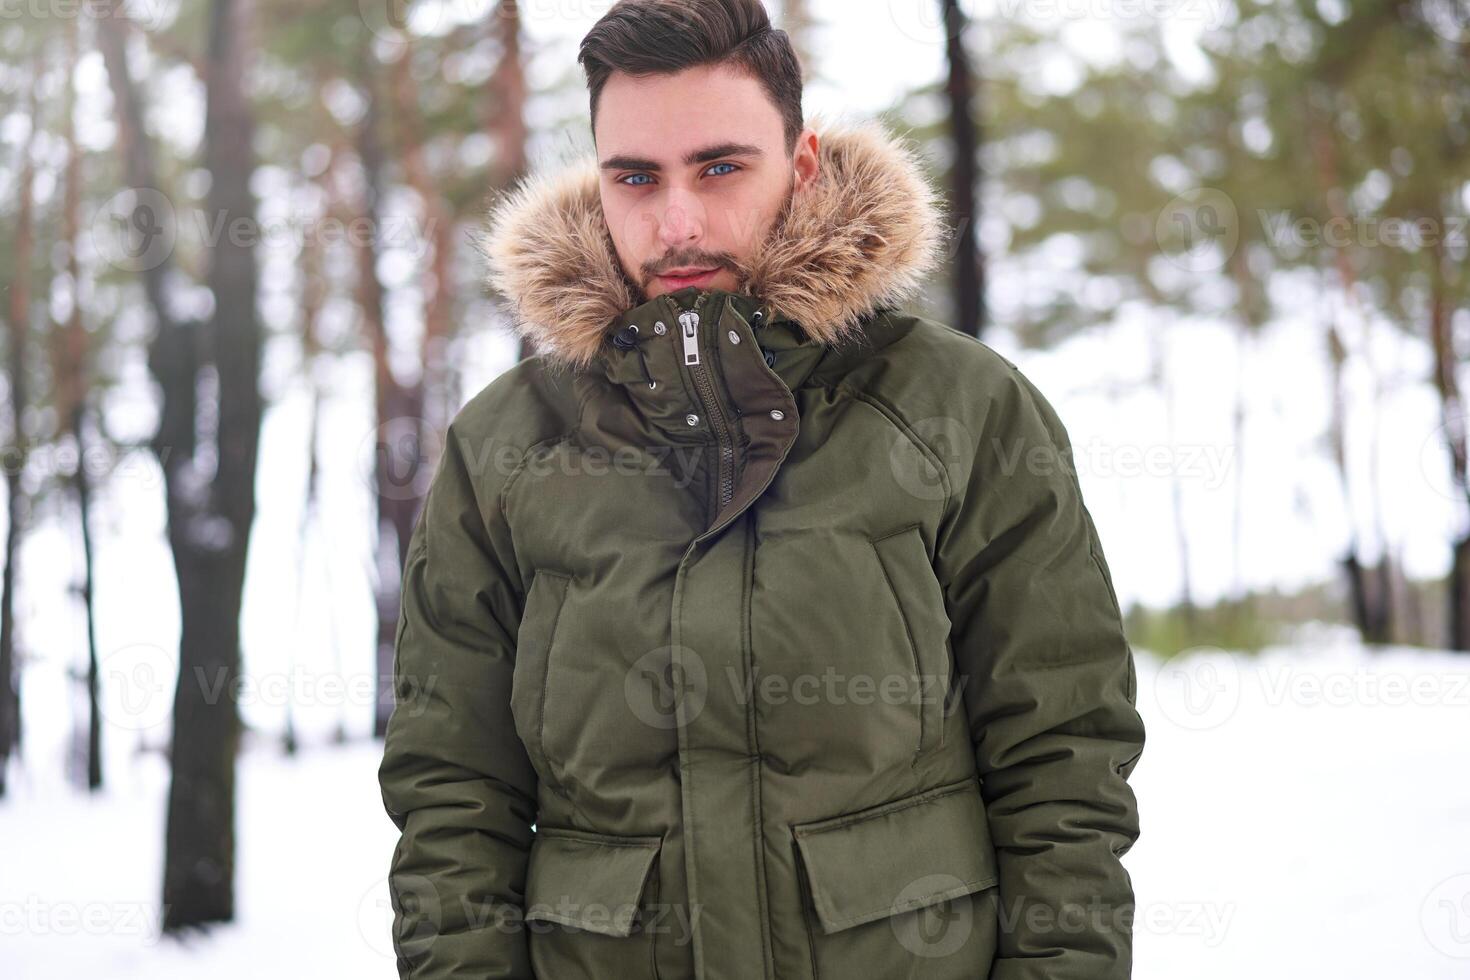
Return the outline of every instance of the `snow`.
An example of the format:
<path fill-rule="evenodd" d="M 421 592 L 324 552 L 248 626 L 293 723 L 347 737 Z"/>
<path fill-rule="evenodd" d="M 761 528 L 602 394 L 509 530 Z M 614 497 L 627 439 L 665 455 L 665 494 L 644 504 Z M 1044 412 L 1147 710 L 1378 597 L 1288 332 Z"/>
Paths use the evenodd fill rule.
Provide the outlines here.
<path fill-rule="evenodd" d="M 1145 753 L 1131 780 L 1140 798 L 1141 837 L 1126 859 L 1138 899 L 1136 978 L 1207 977 L 1462 978 L 1470 976 L 1470 679 L 1470 655 L 1406 648 L 1366 649 L 1344 631 L 1311 630 L 1288 646 L 1272 647 L 1256 658 L 1202 648 L 1162 664 L 1155 657 L 1139 655 L 1139 705 L 1147 726 Z"/>
<path fill-rule="evenodd" d="M 1134 977 L 1144 980 L 1324 977 L 1431 980 L 1470 977 L 1470 656 L 1406 648 L 1366 649 L 1345 631 L 1318 628 L 1255 656 L 1201 648 L 1166 661 L 1138 649 L 1139 706 L 1147 725 L 1147 747 L 1131 781 L 1140 799 L 1142 837 L 1125 858 L 1138 898 Z M 13 797 L 0 805 L 0 961 L 5 976 L 41 980 L 91 976 L 120 980 L 230 980 L 266 976 L 393 977 L 385 873 L 397 834 L 382 809 L 375 776 L 382 743 L 315 744 L 293 759 L 254 739 L 238 767 L 237 922 L 184 944 L 159 936 L 157 910 L 167 773 L 157 753 L 133 755 L 110 723 L 109 787 L 93 799 L 39 773 L 59 769 L 52 742 L 36 741 Z"/>
<path fill-rule="evenodd" d="M 389 936 L 390 913 L 386 876 L 397 833 L 382 808 L 375 778 L 381 742 L 314 747 L 291 759 L 272 747 L 243 752 L 238 768 L 236 922 L 181 942 L 160 935 L 161 877 L 167 774 L 162 758 L 155 754 L 124 770 L 127 786 L 111 786 L 94 798 L 68 791 L 20 797 L 0 804 L 0 834 L 4 834 L 3 885 L 0 889 L 0 974 L 28 980 L 99 977 L 111 980 L 226 980 L 264 977 L 396 977 Z"/>

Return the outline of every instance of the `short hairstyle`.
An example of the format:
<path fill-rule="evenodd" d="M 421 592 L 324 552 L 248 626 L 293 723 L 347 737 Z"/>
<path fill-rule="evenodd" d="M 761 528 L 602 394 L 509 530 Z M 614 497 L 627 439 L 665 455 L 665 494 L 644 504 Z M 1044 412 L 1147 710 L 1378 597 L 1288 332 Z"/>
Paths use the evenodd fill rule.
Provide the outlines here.
<path fill-rule="evenodd" d="M 592 125 L 595 131 L 600 93 L 614 71 L 636 76 L 676 73 L 698 65 L 732 65 L 761 83 L 781 115 L 788 153 L 793 151 L 804 125 L 801 65 L 786 31 L 773 28 L 762 0 L 618 0 L 581 40 L 578 59 L 587 77 Z"/>

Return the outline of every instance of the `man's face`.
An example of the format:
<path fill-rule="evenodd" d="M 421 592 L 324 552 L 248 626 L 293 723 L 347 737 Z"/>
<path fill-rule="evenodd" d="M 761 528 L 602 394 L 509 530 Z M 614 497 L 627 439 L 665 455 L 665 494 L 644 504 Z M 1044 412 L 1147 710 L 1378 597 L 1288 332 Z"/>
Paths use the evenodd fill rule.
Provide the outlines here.
<path fill-rule="evenodd" d="M 638 77 L 614 72 L 601 92 L 594 138 L 600 166 L 600 195 L 610 234 L 623 269 L 647 299 L 688 286 L 734 291 L 737 286 L 736 263 L 749 259 L 761 245 L 791 193 L 818 173 L 817 136 L 809 129 L 803 131 L 794 156 L 787 156 L 781 115 L 758 81 L 723 66 L 700 66 L 672 74 Z"/>

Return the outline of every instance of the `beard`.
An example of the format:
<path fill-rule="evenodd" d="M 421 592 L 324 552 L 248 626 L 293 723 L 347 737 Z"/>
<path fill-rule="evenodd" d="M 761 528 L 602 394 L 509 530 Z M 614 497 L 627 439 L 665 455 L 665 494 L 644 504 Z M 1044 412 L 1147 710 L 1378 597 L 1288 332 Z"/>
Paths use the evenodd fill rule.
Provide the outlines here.
<path fill-rule="evenodd" d="M 765 253 L 771 241 L 780 234 L 789 215 L 796 191 L 795 175 L 793 171 L 776 215 L 756 246 L 745 260 L 728 251 L 708 251 L 697 249 L 673 249 L 655 261 L 644 263 L 637 277 L 627 276 L 627 269 L 623 270 L 640 303 L 649 301 L 648 286 L 660 273 L 672 268 L 691 267 L 724 269 L 733 273 L 737 281 L 734 292 L 743 292 L 749 284 L 759 257 Z"/>

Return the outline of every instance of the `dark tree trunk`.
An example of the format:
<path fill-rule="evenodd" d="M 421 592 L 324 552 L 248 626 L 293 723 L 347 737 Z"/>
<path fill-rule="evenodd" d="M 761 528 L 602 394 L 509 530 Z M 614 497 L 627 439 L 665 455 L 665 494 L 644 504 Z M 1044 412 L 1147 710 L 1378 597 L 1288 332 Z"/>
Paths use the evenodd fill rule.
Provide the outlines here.
<path fill-rule="evenodd" d="M 357 243 L 358 302 L 367 338 L 371 346 L 375 368 L 375 412 L 377 423 L 374 450 L 374 480 L 377 516 L 377 542 L 375 600 L 378 628 L 375 649 L 377 688 L 374 723 L 374 736 L 384 737 L 394 705 L 392 678 L 395 634 L 400 601 L 398 572 L 405 563 L 408 534 L 402 530 L 406 522 L 410 532 L 412 519 L 403 519 L 404 496 L 411 496 L 412 473 L 399 464 L 404 457 L 412 457 L 409 467 L 415 466 L 420 443 L 419 410 L 407 404 L 391 371 L 382 284 L 377 274 L 383 156 L 381 127 L 381 101 L 376 59 L 366 42 L 359 53 L 360 83 L 365 91 L 366 107 L 356 142 L 362 173 L 363 196 L 360 212 L 371 232 Z"/>
<path fill-rule="evenodd" d="M 1463 651 L 1470 650 L 1470 604 L 1465 598 L 1470 592 L 1470 536 L 1458 538 L 1454 543 L 1449 588 L 1450 593 L 1448 606 L 1449 622 L 1448 644 L 1450 649 Z"/>
<path fill-rule="evenodd" d="M 244 91 L 247 24 L 242 0 L 216 0 L 210 10 L 204 163 L 211 177 L 206 205 L 209 221 L 221 234 L 208 253 L 208 282 L 215 304 L 208 324 L 180 322 L 171 314 L 166 285 L 173 269 L 169 255 L 143 265 L 143 284 L 157 327 L 149 352 L 149 365 L 164 398 L 152 448 L 164 470 L 169 539 L 178 581 L 181 615 L 180 668 L 174 703 L 163 893 L 163 930 L 173 932 L 233 918 L 235 756 L 240 736 L 235 691 L 239 670 L 239 617 L 249 536 L 254 514 L 254 489 L 261 409 L 258 381 L 261 338 L 256 312 L 254 238 L 231 235 L 234 223 L 254 228 L 254 204 L 248 185 L 253 166 L 253 123 Z M 158 192 L 160 186 L 141 106 L 126 60 L 127 25 L 118 18 L 99 18 L 96 27 L 114 97 L 126 179 L 133 188 Z M 201 417 L 197 391 L 213 387 L 212 408 Z M 134 213 L 140 223 L 150 219 L 141 200 Z"/>
<path fill-rule="evenodd" d="M 1346 404 L 1343 388 L 1343 368 L 1348 352 L 1335 323 L 1329 322 L 1327 339 L 1332 369 L 1332 390 L 1333 404 L 1330 435 L 1334 459 L 1341 481 L 1352 534 L 1348 552 L 1340 561 L 1348 580 L 1352 615 L 1366 643 L 1389 643 L 1393 633 L 1392 575 L 1388 571 L 1391 561 L 1385 556 L 1377 566 L 1365 566 L 1362 560 L 1362 545 L 1352 517 L 1354 513 L 1352 482 L 1348 468 L 1345 430 Z M 1337 148 L 1332 129 L 1325 118 L 1320 92 L 1309 92 L 1303 105 L 1309 128 L 1310 143 L 1321 194 L 1335 221 L 1347 222 Z M 1348 303 L 1357 308 L 1357 278 L 1347 249 L 1333 249 L 1333 263 L 1342 293 Z"/>
<path fill-rule="evenodd" d="M 816 22 L 807 0 L 785 0 L 781 5 L 780 26 L 787 34 L 803 70 L 802 79 L 804 84 L 810 84 L 815 73 L 813 69 L 816 62 L 816 43 L 815 32 Z"/>
<path fill-rule="evenodd" d="M 86 624 L 88 663 L 87 680 L 88 719 L 87 770 L 88 789 L 95 791 L 103 785 L 99 661 L 96 641 L 94 556 L 95 552 L 91 531 L 91 486 L 84 462 L 83 412 L 74 415 L 72 430 L 78 449 L 78 466 L 74 481 L 79 510 L 78 518 L 82 535 L 84 568 L 82 594 Z"/>
<path fill-rule="evenodd" d="M 64 430 L 70 434 L 76 448 L 78 463 L 70 482 L 77 497 L 79 522 L 83 549 L 83 580 L 79 589 L 86 626 L 87 658 L 86 689 L 88 709 L 87 745 L 85 751 L 88 789 L 94 791 L 103 784 L 99 690 L 99 665 L 96 638 L 94 591 L 94 549 L 91 531 L 91 483 L 86 467 L 86 410 L 88 337 L 83 324 L 81 297 L 76 285 L 82 280 L 77 251 L 80 240 L 81 156 L 75 129 L 75 70 L 68 72 L 64 127 L 67 150 L 63 205 L 63 239 L 72 294 L 71 313 L 66 323 L 56 325 L 53 359 L 57 406 Z M 68 64 L 74 68 L 78 61 L 76 21 L 72 21 L 67 32 Z"/>
<path fill-rule="evenodd" d="M 982 136 L 975 109 L 975 82 L 964 42 L 968 20 L 957 0 L 942 0 L 948 64 L 947 92 L 950 112 L 950 128 L 954 151 L 950 188 L 951 220 L 955 222 L 954 291 L 957 328 L 977 338 L 983 334 L 986 324 L 984 258 L 979 248 L 978 227 L 980 212 L 977 193 L 980 179 L 978 157 Z"/>
<path fill-rule="evenodd" d="M 1392 588 L 1393 568 L 1391 560 L 1386 555 L 1373 565 L 1363 565 L 1356 551 L 1351 551 L 1340 561 L 1348 579 L 1353 617 L 1365 643 L 1384 644 L 1392 641 Z"/>
<path fill-rule="evenodd" d="M 14 252 L 7 315 L 10 335 L 8 369 L 11 435 L 3 461 L 7 491 L 7 519 L 3 579 L 0 583 L 0 799 L 5 795 L 9 759 L 20 746 L 20 676 L 17 663 L 14 613 L 17 561 L 28 505 L 21 478 L 29 448 L 23 420 L 29 397 L 27 378 L 29 339 L 31 261 L 34 243 L 33 190 L 35 175 L 32 152 L 37 125 L 37 84 L 42 71 L 39 59 L 33 60 L 28 102 L 32 133 L 22 148 L 22 163 L 16 190 L 18 197 L 18 214 L 13 234 Z"/>
<path fill-rule="evenodd" d="M 500 59 L 490 80 L 485 127 L 499 153 L 498 160 L 492 164 L 489 176 L 492 187 L 508 187 L 519 181 L 528 171 L 528 128 L 525 118 L 527 88 L 522 42 L 522 23 L 518 0 L 499 0 L 490 30 L 499 49 Z M 523 360 L 535 352 L 525 337 L 518 341 L 518 359 Z"/>
<path fill-rule="evenodd" d="M 1444 244 L 1436 237 L 1428 250 L 1431 263 L 1430 332 L 1433 355 L 1433 377 L 1441 408 L 1441 430 L 1450 461 L 1453 484 L 1460 501 L 1470 503 L 1470 450 L 1467 446 L 1466 416 L 1456 374 L 1459 363 L 1453 337 Z M 1466 549 L 1470 534 L 1463 534 L 1452 541 L 1452 564 L 1447 600 L 1449 645 L 1453 650 L 1470 651 L 1470 568 L 1467 564 Z M 1443 218 L 1435 213 L 1436 228 L 1445 226 Z"/>
<path fill-rule="evenodd" d="M 412 383 L 400 383 L 391 370 L 381 285 L 376 275 L 376 247 L 365 249 L 359 266 L 365 314 L 376 365 L 377 442 L 375 455 L 378 543 L 377 582 L 379 694 L 374 733 L 384 735 L 393 706 L 392 665 L 401 598 L 401 573 L 427 481 L 437 460 L 429 456 L 427 432 L 443 429 L 452 410 L 442 396 L 431 405 L 429 392 L 443 393 L 450 385 L 446 351 L 452 328 L 453 296 L 453 214 L 445 202 L 425 154 L 418 119 L 419 95 L 411 68 L 411 43 L 392 67 L 388 78 L 397 150 L 406 181 L 421 200 L 425 234 L 432 243 L 431 288 L 426 291 L 420 377 Z M 362 68 L 369 106 L 359 138 L 367 194 L 363 209 L 370 227 L 378 227 L 383 148 L 376 62 L 364 51 Z"/>
<path fill-rule="evenodd" d="M 164 929 L 172 931 L 233 918 L 235 760 L 240 736 L 235 691 L 240 668 L 240 613 L 249 540 L 255 509 L 254 490 L 262 406 L 258 385 L 261 339 L 256 307 L 256 260 L 253 237 L 238 238 L 228 233 L 232 223 L 255 227 L 254 202 L 249 185 L 253 167 L 253 120 L 246 95 L 248 6 L 240 0 L 215 0 L 210 10 L 204 163 L 211 176 L 206 212 L 224 231 L 209 252 L 208 284 L 216 302 L 207 331 L 218 398 L 215 475 L 209 490 L 208 513 L 197 513 L 200 502 L 186 494 L 170 507 L 170 532 L 179 572 L 183 623 L 179 680 L 176 692 L 164 886 Z"/>

